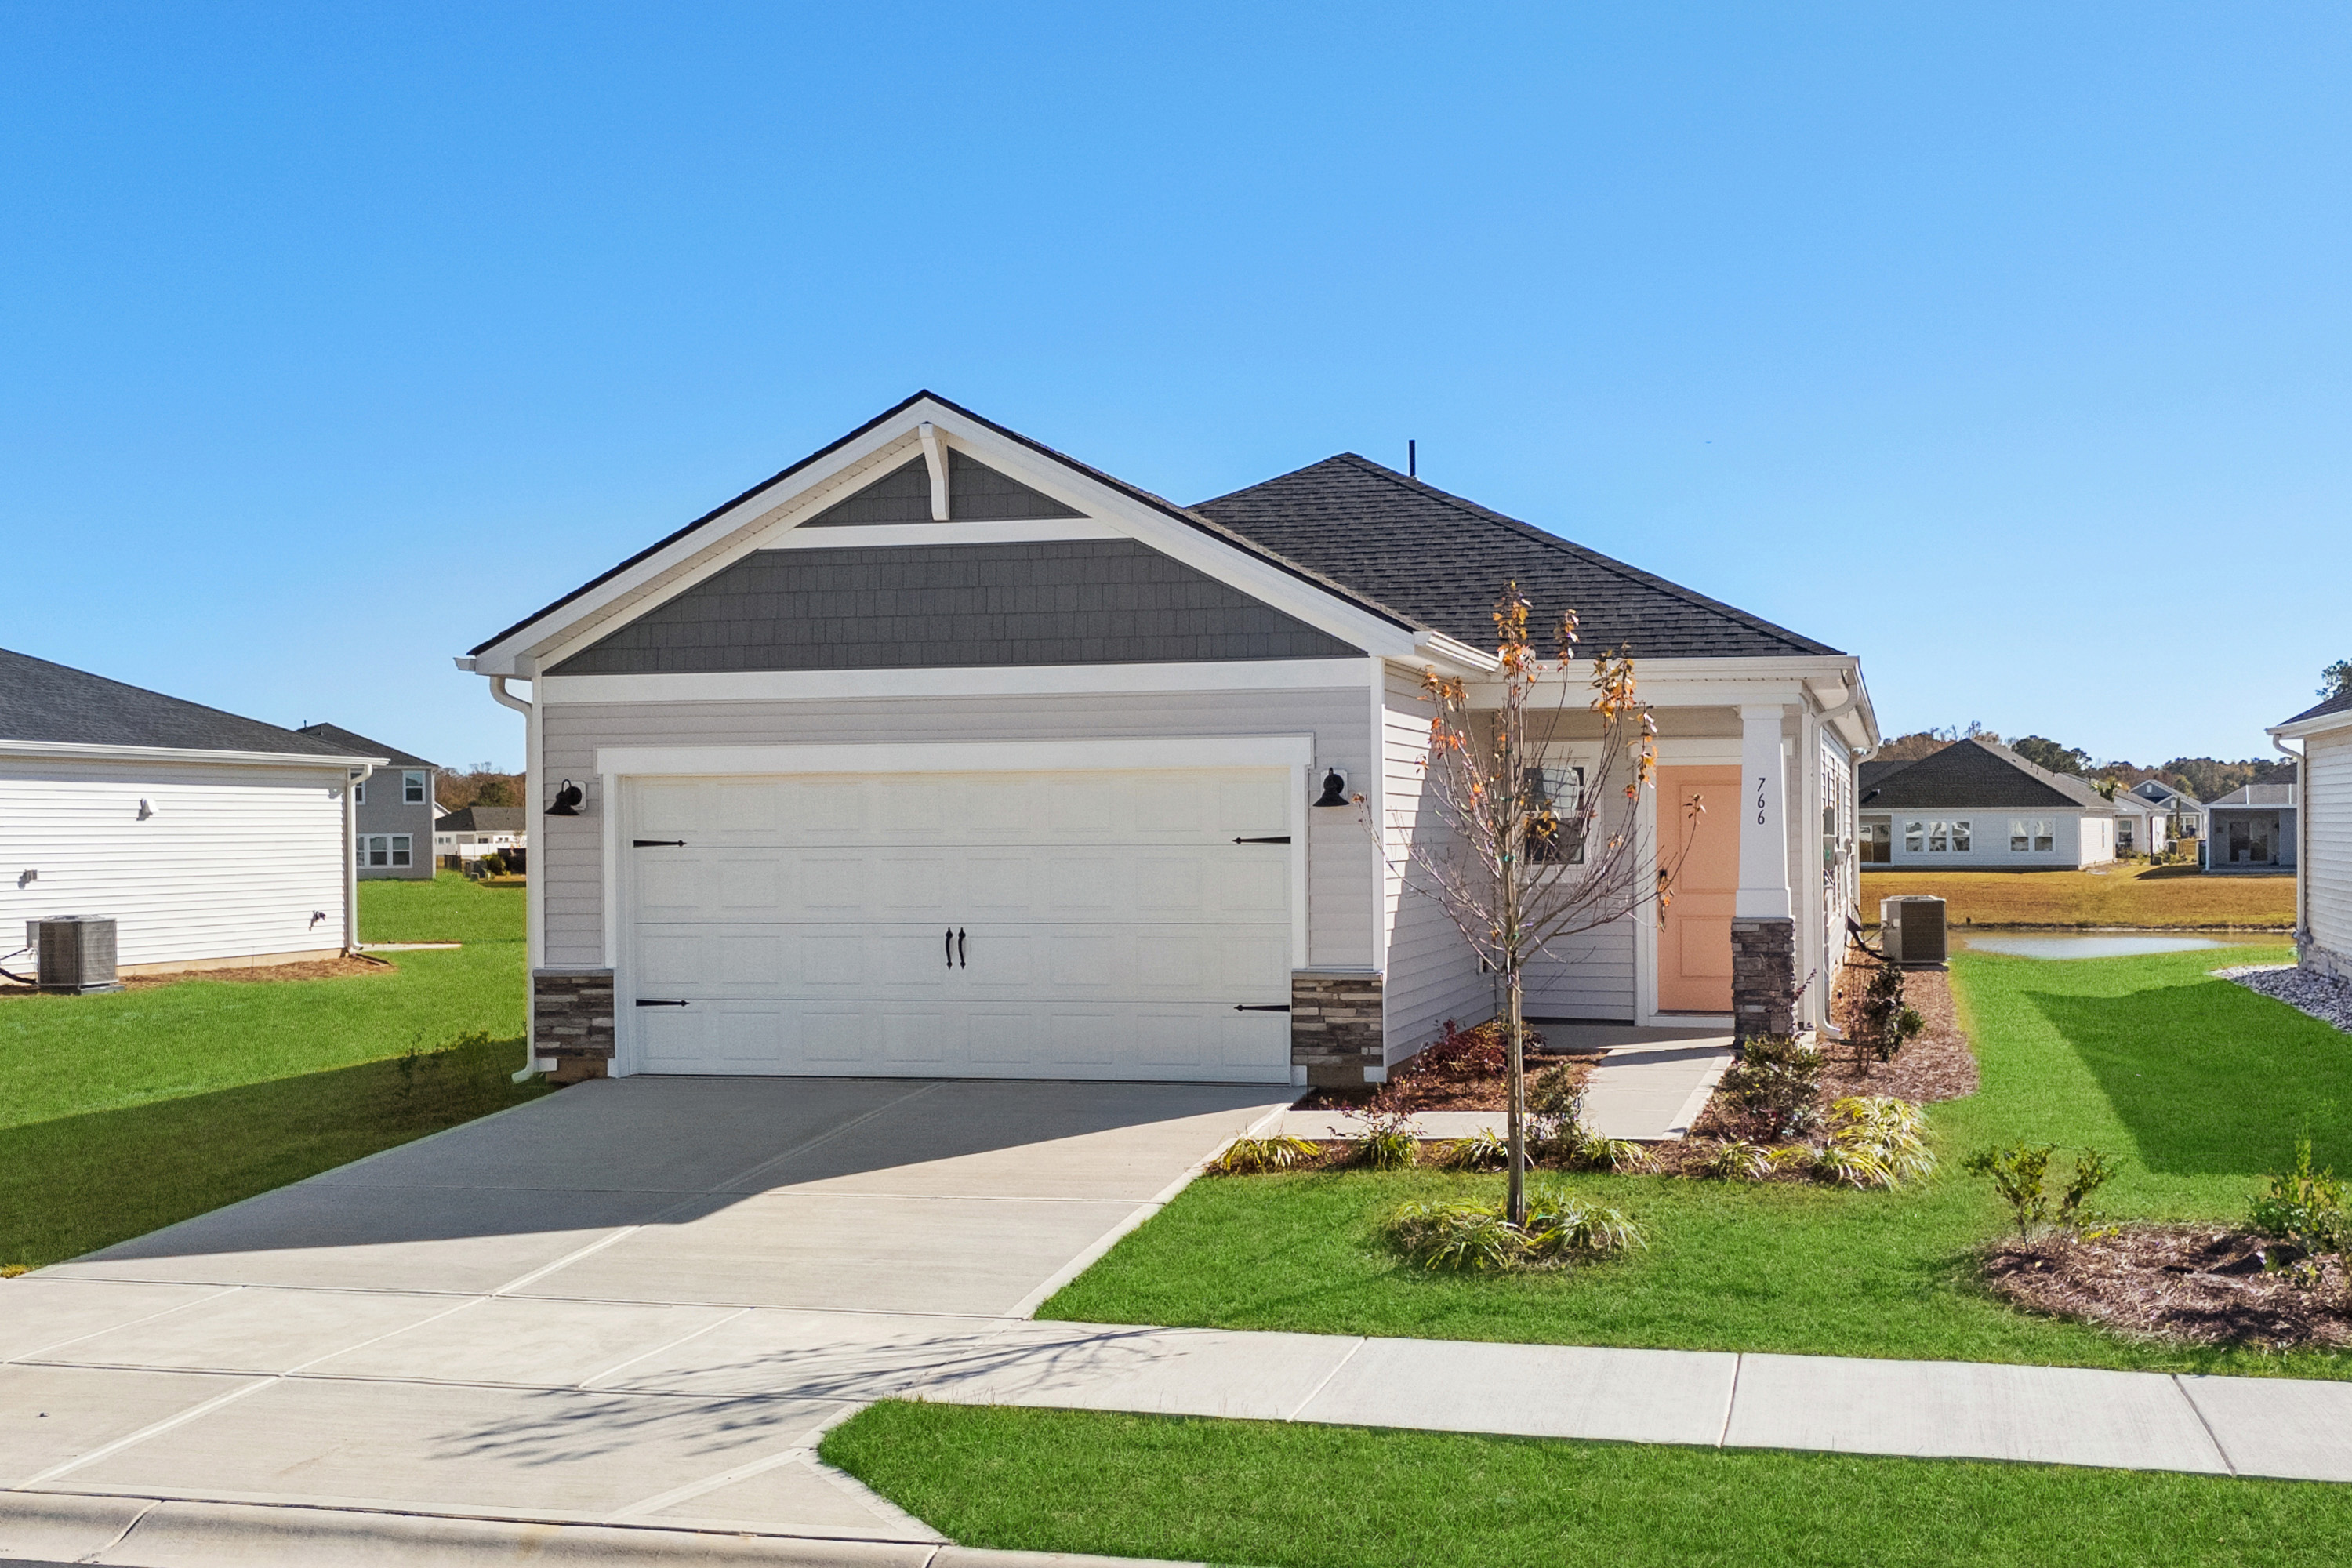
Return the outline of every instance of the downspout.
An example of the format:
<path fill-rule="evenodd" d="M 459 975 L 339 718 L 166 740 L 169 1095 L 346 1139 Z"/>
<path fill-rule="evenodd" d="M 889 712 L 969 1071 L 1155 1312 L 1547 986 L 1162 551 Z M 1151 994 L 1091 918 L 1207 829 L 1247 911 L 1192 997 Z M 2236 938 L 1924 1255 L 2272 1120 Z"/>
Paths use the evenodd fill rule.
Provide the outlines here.
<path fill-rule="evenodd" d="M 345 879 L 344 956 L 356 956 L 360 951 L 360 937 L 358 929 L 357 872 L 359 850 L 356 830 L 356 795 L 358 786 L 373 774 L 373 763 L 366 763 L 354 769 L 347 767 L 347 781 L 341 795 L 345 826 Z"/>
<path fill-rule="evenodd" d="M 2295 763 L 2295 782 L 2294 787 L 2296 846 L 2296 863 L 2294 868 L 2295 917 L 2294 938 L 2298 949 L 2298 962 L 2304 957 L 2302 951 L 2309 942 L 2307 905 L 2308 887 L 2305 870 L 2307 860 L 2305 792 L 2302 786 L 2309 778 L 2304 752 L 2290 750 L 2279 737 L 2274 734 L 2270 737 L 2273 749 Z"/>
<path fill-rule="evenodd" d="M 530 858 L 526 882 L 527 919 L 526 969 L 535 974 L 542 948 L 541 909 L 544 847 L 544 824 L 538 819 L 540 774 L 538 711 L 535 700 L 527 701 L 509 692 L 507 676 L 489 676 L 490 696 L 499 703 L 522 714 L 526 720 L 525 821 Z M 511 1077 L 512 1082 L 522 1083 L 541 1070 L 535 1054 L 535 982 L 527 982 L 525 1062 Z"/>
<path fill-rule="evenodd" d="M 1839 745 L 1849 752 L 1848 767 L 1852 770 L 1878 752 L 1878 743 L 1864 749 L 1851 747 L 1837 733 L 1834 722 L 1857 708 L 1864 689 L 1857 665 L 1852 673 L 1845 699 L 1835 709 L 1823 709 L 1817 721 L 1824 732 L 1836 739 Z M 1858 865 L 1850 863 L 1846 872 L 1853 879 L 1853 906 L 1848 918 L 1859 919 L 1861 911 Z M 1823 1026 L 1830 1024 L 1827 995 L 1834 978 L 1824 975 L 1818 1004 Z M 1858 774 L 1852 784 L 1852 814 L 1858 831 L 1861 800 Z M 1841 939 L 1823 930 L 1822 969 L 1832 970 L 1828 949 Z M 1839 946 L 1839 963 L 1843 962 L 1843 947 Z M 1856 852 L 1849 847 L 1849 856 Z"/>

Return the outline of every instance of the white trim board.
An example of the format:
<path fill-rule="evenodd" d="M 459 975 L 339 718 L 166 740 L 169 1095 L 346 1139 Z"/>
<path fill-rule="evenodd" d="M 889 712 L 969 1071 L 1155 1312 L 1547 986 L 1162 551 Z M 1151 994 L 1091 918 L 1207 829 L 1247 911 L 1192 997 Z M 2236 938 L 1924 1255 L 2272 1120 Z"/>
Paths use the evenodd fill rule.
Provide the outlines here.
<path fill-rule="evenodd" d="M 1312 735 L 1290 735 L 1003 742 L 617 747 L 597 749 L 594 771 L 600 774 L 688 776 L 833 773 L 1108 771 L 1267 767 L 1307 769 L 1315 762 Z"/>
<path fill-rule="evenodd" d="M 544 700 L 550 703 L 672 702 L 910 698 L 1283 689 L 1349 689 L 1361 686 L 1365 661 L 1358 657 L 1297 660 L 1239 660 L 1175 663 L 751 671 L 543 677 Z"/>
<path fill-rule="evenodd" d="M 755 548 L 764 550 L 1024 542 L 1077 540 L 1109 540 L 1129 537 L 1118 530 L 1090 518 L 1012 521 L 979 521 L 796 527 L 762 538 Z"/>

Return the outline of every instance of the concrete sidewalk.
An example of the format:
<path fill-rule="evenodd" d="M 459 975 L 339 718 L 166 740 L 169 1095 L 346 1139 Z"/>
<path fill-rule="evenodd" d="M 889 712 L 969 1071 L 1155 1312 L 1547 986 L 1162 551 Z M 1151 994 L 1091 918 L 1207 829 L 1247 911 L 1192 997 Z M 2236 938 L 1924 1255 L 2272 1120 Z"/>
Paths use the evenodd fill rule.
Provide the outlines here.
<path fill-rule="evenodd" d="M 1545 1027 L 1546 1039 L 1557 1049 L 1606 1052 L 1586 1084 L 1582 1119 L 1586 1130 L 1603 1137 L 1641 1142 L 1664 1142 L 1686 1137 L 1737 1053 L 1729 1033 L 1674 1028 L 1551 1025 Z M 1430 1139 L 1463 1139 L 1486 1130 L 1503 1135 L 1507 1117 L 1501 1111 L 1430 1111 L 1412 1118 L 1421 1135 Z M 1283 1117 L 1282 1131 L 1288 1135 L 1310 1139 L 1352 1136 L 1362 1129 L 1365 1118 L 1345 1112 L 1293 1110 Z"/>

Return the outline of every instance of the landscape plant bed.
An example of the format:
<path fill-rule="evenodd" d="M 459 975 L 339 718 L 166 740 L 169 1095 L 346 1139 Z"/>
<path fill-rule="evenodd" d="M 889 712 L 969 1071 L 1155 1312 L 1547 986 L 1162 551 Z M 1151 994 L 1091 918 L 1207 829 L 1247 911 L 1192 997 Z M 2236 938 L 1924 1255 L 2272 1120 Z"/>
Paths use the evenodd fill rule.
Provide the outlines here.
<path fill-rule="evenodd" d="M 2177 1344 L 2236 1345 L 2272 1350 L 2352 1346 L 2352 1283 L 2338 1255 L 2313 1259 L 2318 1276 L 2300 1284 L 2286 1272 L 2264 1268 L 2264 1249 L 2280 1244 L 2235 1230 L 2207 1226 L 2134 1225 L 2103 1234 L 2060 1235 L 1997 1243 L 1985 1254 L 1985 1278 L 1994 1292 L 2032 1311 L 2094 1324 L 2128 1338 Z"/>
<path fill-rule="evenodd" d="M 1297 1110 L 1344 1112 L 1507 1111 L 1508 1108 L 1505 1025 L 1502 1019 L 1491 1019 L 1466 1029 L 1447 1019 L 1440 1039 L 1397 1067 L 1386 1085 L 1316 1088 L 1297 1102 Z M 1523 1025 L 1523 1064 L 1528 1080 L 1553 1068 L 1567 1068 L 1572 1086 L 1580 1092 L 1602 1055 L 1550 1051 L 1539 1027 Z"/>
<path fill-rule="evenodd" d="M 325 960 L 282 964 L 184 970 L 155 974 L 123 976 L 122 989 L 131 992 L 149 991 L 191 982 L 271 983 L 376 976 L 393 973 L 393 966 L 384 961 L 362 956 L 342 955 Z M 30 996 L 41 994 L 36 987 L 0 981 L 0 996 Z"/>

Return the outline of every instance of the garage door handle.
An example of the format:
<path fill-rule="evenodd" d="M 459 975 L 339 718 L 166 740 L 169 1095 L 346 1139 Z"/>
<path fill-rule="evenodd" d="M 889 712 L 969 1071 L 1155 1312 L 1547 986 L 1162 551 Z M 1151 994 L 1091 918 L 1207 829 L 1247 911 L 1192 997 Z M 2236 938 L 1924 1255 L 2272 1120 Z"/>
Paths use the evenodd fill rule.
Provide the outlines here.
<path fill-rule="evenodd" d="M 634 839 L 632 847 L 685 847 L 685 840 L 659 840 Z"/>
<path fill-rule="evenodd" d="M 1266 837 L 1237 837 L 1232 841 L 1236 844 L 1288 844 L 1293 842 L 1289 835 Z"/>
<path fill-rule="evenodd" d="M 952 969 L 954 965 L 954 932 L 951 927 L 943 931 L 943 954 L 946 967 Z"/>
<path fill-rule="evenodd" d="M 1257 1011 L 1281 1013 L 1289 1013 L 1292 1009 L 1289 1005 L 1235 1005 L 1234 1011 Z"/>
<path fill-rule="evenodd" d="M 661 1000 L 639 998 L 635 1000 L 635 1005 L 640 1007 L 684 1007 L 688 1005 L 688 1002 L 683 999 L 670 1000 Z"/>
<path fill-rule="evenodd" d="M 966 934 L 963 929 L 958 928 L 956 935 L 956 946 L 958 967 L 967 967 L 965 952 Z"/>

